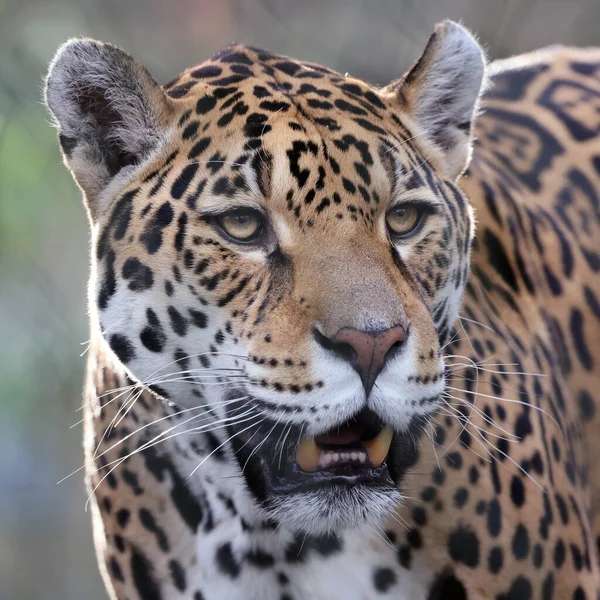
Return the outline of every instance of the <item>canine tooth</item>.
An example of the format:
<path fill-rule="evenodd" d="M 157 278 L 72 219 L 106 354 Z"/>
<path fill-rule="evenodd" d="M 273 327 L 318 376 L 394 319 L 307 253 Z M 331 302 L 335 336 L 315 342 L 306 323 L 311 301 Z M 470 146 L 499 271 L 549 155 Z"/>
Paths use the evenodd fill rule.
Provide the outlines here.
<path fill-rule="evenodd" d="M 298 444 L 296 452 L 296 458 L 299 465 L 304 471 L 313 472 L 317 469 L 321 452 L 317 446 L 314 438 L 305 438 Z"/>
<path fill-rule="evenodd" d="M 366 451 L 372 465 L 376 468 L 382 464 L 388 454 L 392 439 L 393 431 L 391 427 L 387 426 L 373 439 L 368 441 L 362 442 L 362 444 Z"/>
<path fill-rule="evenodd" d="M 358 458 L 361 463 L 363 463 L 366 461 L 367 457 L 367 455 L 363 452 L 359 452 L 358 454 Z"/>

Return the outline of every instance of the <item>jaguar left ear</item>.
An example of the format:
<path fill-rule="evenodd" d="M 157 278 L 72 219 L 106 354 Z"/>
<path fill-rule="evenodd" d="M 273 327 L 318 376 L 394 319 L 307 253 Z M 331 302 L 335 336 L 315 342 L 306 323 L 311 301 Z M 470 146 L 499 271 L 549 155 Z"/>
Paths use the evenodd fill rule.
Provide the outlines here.
<path fill-rule="evenodd" d="M 409 116 L 416 127 L 415 141 L 427 153 L 428 142 L 434 146 L 433 151 L 437 154 L 441 153 L 441 168 L 445 176 L 455 178 L 461 174 L 469 162 L 472 142 L 471 135 L 473 119 L 477 111 L 479 98 L 485 83 L 485 56 L 481 47 L 475 39 L 465 28 L 454 22 L 447 20 L 438 24 L 429 39 L 422 55 L 408 72 L 398 81 L 384 88 L 383 92 L 394 96 L 399 108 Z"/>
<path fill-rule="evenodd" d="M 161 87 L 142 66 L 126 53 L 112 45 L 85 38 L 71 39 L 59 49 L 50 66 L 45 85 L 45 101 L 54 118 L 59 130 L 59 139 L 66 163 L 84 192 L 92 217 L 101 209 L 96 204 L 97 196 L 123 168 L 140 162 L 159 145 L 167 128 L 172 108 L 171 102 Z"/>

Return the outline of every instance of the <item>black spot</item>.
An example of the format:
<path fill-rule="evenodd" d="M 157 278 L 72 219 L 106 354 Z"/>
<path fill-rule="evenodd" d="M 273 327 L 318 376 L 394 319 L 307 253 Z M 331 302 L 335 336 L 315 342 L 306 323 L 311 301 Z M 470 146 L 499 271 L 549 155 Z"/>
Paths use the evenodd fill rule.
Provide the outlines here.
<path fill-rule="evenodd" d="M 285 560 L 290 563 L 294 563 L 303 562 L 306 556 L 305 540 L 303 536 L 297 535 L 291 543 L 286 547 L 285 552 Z"/>
<path fill-rule="evenodd" d="M 123 468 L 121 472 L 123 481 L 133 489 L 134 495 L 139 496 L 144 492 L 144 489 L 140 486 L 137 475 L 136 473 L 125 468 Z"/>
<path fill-rule="evenodd" d="M 115 206 L 108 227 L 112 227 L 114 231 L 114 240 L 122 240 L 126 234 L 130 221 L 132 209 L 132 200 L 138 190 L 134 190 L 126 193 L 122 196 Z"/>
<path fill-rule="evenodd" d="M 162 595 L 157 582 L 154 577 L 152 564 L 148 558 L 136 546 L 132 546 L 130 564 L 132 574 L 135 587 L 140 598 L 144 600 L 162 600 Z"/>
<path fill-rule="evenodd" d="M 494 546 L 490 551 L 488 557 L 488 566 L 489 570 L 492 574 L 496 574 L 500 572 L 503 566 L 504 556 L 502 547 L 498 546 Z"/>
<path fill-rule="evenodd" d="M 512 550 L 514 555 L 517 560 L 522 560 L 526 558 L 529 553 L 529 536 L 527 530 L 523 524 L 519 524 L 516 529 L 515 533 L 512 540 Z"/>
<path fill-rule="evenodd" d="M 194 162 L 186 165 L 183 169 L 172 185 L 171 192 L 172 197 L 179 200 L 187 190 L 199 167 L 198 162 Z"/>
<path fill-rule="evenodd" d="M 452 574 L 442 574 L 434 582 L 427 598 L 427 600 L 468 600 L 466 590 L 461 581 Z"/>
<path fill-rule="evenodd" d="M 567 524 L 569 520 L 568 510 L 565 502 L 561 495 L 557 493 L 555 496 L 556 503 L 558 510 L 560 516 L 563 524 Z"/>
<path fill-rule="evenodd" d="M 555 568 L 558 569 L 563 565 L 565 559 L 566 551 L 564 542 L 560 538 L 555 545 L 553 557 Z"/>
<path fill-rule="evenodd" d="M 218 548 L 215 556 L 217 565 L 220 571 L 232 578 L 236 578 L 240 572 L 240 566 L 233 554 L 231 544 L 228 542 Z"/>
<path fill-rule="evenodd" d="M 397 578 L 396 574 L 392 569 L 385 567 L 380 567 L 375 570 L 373 577 L 374 585 L 377 591 L 382 592 L 386 592 L 397 582 Z"/>
<path fill-rule="evenodd" d="M 191 81 L 182 84 L 178 86 L 171 89 L 167 92 L 170 97 L 176 99 L 184 97 L 197 82 Z"/>
<path fill-rule="evenodd" d="M 273 566 L 275 562 L 274 557 L 270 554 L 258 548 L 246 553 L 246 560 L 252 565 L 258 568 L 263 569 L 269 568 Z"/>
<path fill-rule="evenodd" d="M 174 215 L 171 204 L 167 201 L 161 205 L 155 213 L 143 232 L 140 237 L 140 241 L 146 248 L 149 254 L 153 254 L 158 251 L 162 243 L 162 230 L 171 223 Z"/>
<path fill-rule="evenodd" d="M 540 568 L 542 566 L 544 553 L 543 548 L 541 544 L 537 543 L 534 547 L 533 552 L 533 563 L 536 568 Z"/>
<path fill-rule="evenodd" d="M 187 328 L 188 324 L 187 320 L 179 313 L 175 307 L 169 305 L 168 309 L 168 313 L 173 331 L 180 336 L 185 336 L 187 332 Z"/>
<path fill-rule="evenodd" d="M 501 515 L 501 506 L 497 498 L 493 498 L 489 504 L 488 510 L 487 527 L 489 534 L 493 537 L 497 537 L 501 530 L 501 524 L 502 520 Z"/>
<path fill-rule="evenodd" d="M 475 533 L 461 524 L 459 524 L 450 534 L 448 538 L 448 550 L 451 557 L 454 561 L 462 563 L 474 569 L 479 563 L 479 541 Z"/>
<path fill-rule="evenodd" d="M 125 580 L 119 564 L 117 559 L 113 556 L 110 560 L 108 564 L 111 573 L 113 578 L 119 581 L 124 582 Z"/>
<path fill-rule="evenodd" d="M 206 328 L 208 320 L 206 314 L 202 312 L 195 309 L 189 309 L 189 313 L 193 323 L 196 327 L 201 328 Z"/>
<path fill-rule="evenodd" d="M 187 140 L 196 136 L 199 128 L 199 124 L 198 121 L 193 121 L 187 125 L 182 134 L 182 139 Z"/>
<path fill-rule="evenodd" d="M 369 131 L 377 133 L 381 135 L 387 135 L 386 131 L 367 120 L 360 118 L 355 118 L 354 121 L 360 125 L 360 126 Z"/>
<path fill-rule="evenodd" d="M 135 353 L 134 348 L 130 340 L 125 336 L 121 334 L 112 334 L 109 339 L 109 344 L 111 348 L 121 362 L 126 364 L 135 357 Z"/>
<path fill-rule="evenodd" d="M 207 149 L 211 142 L 211 138 L 205 137 L 197 141 L 194 145 L 190 150 L 188 154 L 188 159 L 194 159 L 196 158 Z"/>
<path fill-rule="evenodd" d="M 166 335 L 162 326 L 156 314 L 153 309 L 148 308 L 146 313 L 148 324 L 142 331 L 140 335 L 140 339 L 145 347 L 149 350 L 157 353 L 162 351 L 166 342 Z"/>
<path fill-rule="evenodd" d="M 525 489 L 522 480 L 518 475 L 514 475 L 511 482 L 511 498 L 515 506 L 520 507 L 524 505 L 525 499 Z"/>
<path fill-rule="evenodd" d="M 454 497 L 454 502 L 456 507 L 459 508 L 463 507 L 466 503 L 468 499 L 468 491 L 465 487 L 461 487 L 456 490 Z"/>
<path fill-rule="evenodd" d="M 226 49 L 218 53 L 219 54 L 213 58 L 219 56 L 221 61 L 225 63 L 239 63 L 247 65 L 253 65 L 252 61 L 247 55 L 242 52 L 236 52 Z"/>
<path fill-rule="evenodd" d="M 416 524 L 420 526 L 424 526 L 427 522 L 427 518 L 425 509 L 420 506 L 415 506 L 412 511 L 412 516 L 413 520 Z"/>
<path fill-rule="evenodd" d="M 127 280 L 129 280 L 129 289 L 133 291 L 143 291 L 152 287 L 154 279 L 152 270 L 141 262 L 138 258 L 130 257 L 125 262 L 122 268 L 122 276 Z"/>
<path fill-rule="evenodd" d="M 177 233 L 175 237 L 175 249 L 180 253 L 183 249 L 185 238 L 188 219 L 187 213 L 182 212 L 178 219 L 178 226 Z"/>
<path fill-rule="evenodd" d="M 122 528 L 126 527 L 129 521 L 130 517 L 130 511 L 127 509 L 120 509 L 117 513 L 117 521 Z"/>
<path fill-rule="evenodd" d="M 407 536 L 407 540 L 409 544 L 412 548 L 418 549 L 422 547 L 423 543 L 421 534 L 418 528 L 413 528 L 408 531 Z"/>
<path fill-rule="evenodd" d="M 361 116 L 367 115 L 367 112 L 358 106 L 348 102 L 342 99 L 337 99 L 335 102 L 336 107 L 341 110 L 354 114 L 359 115 L 363 115 Z"/>
<path fill-rule="evenodd" d="M 574 592 L 573 595 L 573 600 L 586 600 L 586 595 L 584 591 L 581 587 L 582 586 L 578 586 Z"/>
<path fill-rule="evenodd" d="M 216 98 L 211 95 L 206 95 L 198 100 L 196 107 L 196 112 L 199 114 L 206 114 L 216 106 Z"/>
<path fill-rule="evenodd" d="M 589 421 L 594 418 L 595 414 L 595 403 L 592 397 L 587 390 L 581 390 L 577 396 L 580 414 L 584 421 Z"/>
<path fill-rule="evenodd" d="M 330 534 L 328 535 L 322 535 L 315 538 L 310 541 L 310 547 L 315 549 L 321 556 L 326 557 L 333 555 L 335 553 L 340 552 L 343 548 L 342 541 L 340 537 L 334 534 Z"/>
<path fill-rule="evenodd" d="M 554 600 L 554 576 L 552 572 L 549 572 L 547 576 L 544 580 L 542 587 L 542 600 Z"/>
<path fill-rule="evenodd" d="M 512 585 L 507 594 L 502 594 L 497 596 L 497 600 L 531 600 L 532 596 L 532 587 L 529 581 L 524 576 L 519 576 L 514 580 Z"/>
<path fill-rule="evenodd" d="M 156 522 L 152 513 L 147 508 L 141 508 L 139 511 L 139 519 L 143 526 L 149 531 L 155 534 L 157 542 L 160 548 L 165 552 L 169 552 L 169 542 L 165 532 Z"/>
<path fill-rule="evenodd" d="M 452 452 L 446 456 L 446 461 L 448 466 L 453 469 L 458 470 L 462 467 L 462 457 L 460 453 L 456 452 Z"/>
<path fill-rule="evenodd" d="M 186 576 L 185 571 L 182 565 L 176 560 L 171 560 L 169 563 L 169 567 L 172 579 L 175 586 L 178 590 L 182 592 L 186 590 Z"/>
<path fill-rule="evenodd" d="M 578 546 L 572 543 L 571 542 L 570 548 L 574 567 L 576 571 L 581 571 L 583 564 L 583 559 L 582 554 Z"/>
<path fill-rule="evenodd" d="M 272 65 L 277 69 L 287 74 L 292 76 L 298 72 L 301 68 L 299 64 L 289 61 L 284 61 Z"/>
<path fill-rule="evenodd" d="M 431 486 L 427 486 L 422 490 L 421 495 L 421 499 L 425 502 L 429 502 L 433 501 L 436 497 L 436 490 L 435 488 Z"/>
<path fill-rule="evenodd" d="M 260 103 L 259 108 L 273 112 L 287 112 L 290 106 L 287 102 L 279 101 L 271 101 L 265 100 Z"/>
<path fill-rule="evenodd" d="M 518 282 L 516 276 L 509 259 L 500 240 L 495 235 L 491 230 L 486 229 L 484 233 L 484 242 L 488 249 L 488 257 L 491 265 L 498 273 L 502 278 L 515 292 L 519 290 Z"/>
<path fill-rule="evenodd" d="M 571 310 L 570 327 L 576 352 L 582 365 L 588 371 L 592 370 L 593 364 L 593 360 L 588 346 L 585 339 L 584 332 L 584 319 L 583 314 L 578 308 L 574 308 Z"/>
<path fill-rule="evenodd" d="M 444 469 L 440 469 L 436 467 L 437 468 L 434 468 L 431 474 L 431 480 L 437 485 L 442 485 L 446 479 L 446 473 Z"/>
<path fill-rule="evenodd" d="M 515 434 L 521 443 L 522 443 L 526 436 L 530 435 L 533 431 L 533 429 L 529 415 L 527 412 L 523 412 L 518 418 L 515 424 Z"/>
<path fill-rule="evenodd" d="M 191 72 L 191 76 L 195 78 L 200 79 L 211 77 L 215 77 L 221 75 L 222 69 L 215 65 L 209 65 L 204 67 L 198 68 Z"/>
<path fill-rule="evenodd" d="M 250 138 L 259 138 L 266 132 L 270 131 L 271 127 L 268 123 L 268 116 L 261 113 L 252 113 L 246 118 L 246 122 L 244 128 L 244 134 Z"/>
<path fill-rule="evenodd" d="M 105 271 L 98 297 L 98 306 L 102 311 L 106 308 L 111 297 L 115 294 L 117 285 L 114 265 L 116 257 L 114 252 L 112 249 L 108 251 L 106 256 Z"/>
<path fill-rule="evenodd" d="M 147 469 L 155 476 L 158 481 L 164 481 L 165 473 L 169 474 L 171 481 L 171 488 L 170 495 L 174 505 L 183 520 L 193 533 L 195 533 L 203 517 L 203 512 L 198 500 L 187 486 L 187 482 L 179 474 L 170 460 L 165 455 L 159 455 L 155 448 L 150 447 L 143 450 L 143 455 Z"/>
<path fill-rule="evenodd" d="M 400 565 L 406 569 L 410 569 L 412 561 L 412 552 L 409 546 L 401 546 L 398 550 L 398 555 L 397 555 Z"/>

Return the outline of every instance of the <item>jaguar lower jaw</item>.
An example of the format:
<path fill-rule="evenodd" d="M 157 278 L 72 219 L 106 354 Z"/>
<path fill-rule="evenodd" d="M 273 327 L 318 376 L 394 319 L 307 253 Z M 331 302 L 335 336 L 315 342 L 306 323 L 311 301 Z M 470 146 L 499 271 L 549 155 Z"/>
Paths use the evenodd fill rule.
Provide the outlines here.
<path fill-rule="evenodd" d="M 391 427 L 384 425 L 374 413 L 366 409 L 346 422 L 315 438 L 302 438 L 300 428 L 295 431 L 280 430 L 274 422 L 262 424 L 253 444 L 249 435 L 231 430 L 232 449 L 250 491 L 271 516 L 307 533 L 322 533 L 360 525 L 393 510 L 401 498 L 400 487 L 404 474 L 417 460 L 416 434 L 420 426 L 412 426 L 406 431 L 393 431 Z M 286 444 L 277 443 L 282 438 L 285 434 Z"/>

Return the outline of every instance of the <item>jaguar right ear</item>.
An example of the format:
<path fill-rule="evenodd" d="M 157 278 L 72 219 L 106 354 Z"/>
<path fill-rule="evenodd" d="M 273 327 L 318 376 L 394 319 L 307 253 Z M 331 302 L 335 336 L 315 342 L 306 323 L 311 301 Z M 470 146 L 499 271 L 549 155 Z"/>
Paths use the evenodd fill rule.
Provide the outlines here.
<path fill-rule="evenodd" d="M 101 209 L 94 204 L 97 196 L 122 169 L 140 162 L 159 146 L 166 130 L 172 110 L 172 102 L 151 75 L 129 55 L 114 46 L 90 39 L 81 38 L 70 40 L 61 47 L 51 63 L 45 84 L 45 101 L 54 118 L 59 130 L 59 139 L 65 161 L 85 195 L 92 217 Z"/>
<path fill-rule="evenodd" d="M 382 91 L 395 101 L 398 107 L 409 115 L 417 129 L 415 137 L 423 150 L 441 158 L 439 165 L 445 176 L 457 178 L 467 166 L 471 154 L 473 121 L 477 111 L 480 96 L 486 85 L 486 61 L 484 53 L 477 41 L 465 28 L 451 21 L 444 21 L 436 26 L 421 56 L 409 71 L 399 80 L 389 85 Z"/>

